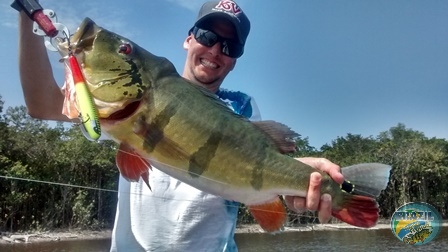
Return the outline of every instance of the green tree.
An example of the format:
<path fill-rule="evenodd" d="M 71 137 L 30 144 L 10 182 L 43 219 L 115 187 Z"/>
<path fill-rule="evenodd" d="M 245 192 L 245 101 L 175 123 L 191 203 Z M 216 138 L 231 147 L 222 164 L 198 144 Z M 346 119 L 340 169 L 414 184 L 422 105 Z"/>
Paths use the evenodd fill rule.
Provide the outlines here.
<path fill-rule="evenodd" d="M 348 133 L 346 137 L 339 137 L 331 142 L 331 145 L 326 144 L 321 147 L 322 156 L 338 164 L 343 167 L 359 163 L 372 162 L 376 161 L 375 153 L 377 148 L 377 142 L 371 137 L 362 137 L 361 135 L 357 135 Z"/>
<path fill-rule="evenodd" d="M 445 141 L 438 139 L 429 139 L 421 132 L 406 128 L 404 124 L 399 124 L 385 132 L 381 132 L 378 137 L 379 145 L 377 157 L 383 162 L 392 165 L 393 169 L 391 175 L 389 186 L 382 198 L 382 211 L 389 216 L 399 207 L 405 203 L 419 201 L 430 203 L 443 212 L 446 211 L 447 198 L 446 195 L 447 189 L 446 184 L 448 180 L 447 173 L 447 161 L 448 155 Z"/>
<path fill-rule="evenodd" d="M 30 118 L 27 113 L 26 108 L 22 107 L 8 108 L 5 114 L 1 116 L 0 129 L 3 134 L 0 143 L 0 174 L 14 178 L 2 181 L 0 185 L 2 192 L 0 196 L 0 229 L 11 231 L 33 229 L 49 229 L 73 225 L 83 227 L 87 224 L 97 227 L 110 227 L 113 223 L 116 204 L 116 193 L 104 192 L 103 189 L 113 190 L 117 188 L 118 171 L 115 165 L 116 144 L 111 141 L 92 142 L 85 139 L 78 127 L 66 128 L 59 122 L 55 127 L 51 127 L 45 122 Z M 80 217 L 84 210 L 90 212 Z M 78 185 L 91 190 L 79 189 Z M 62 184 L 74 185 L 68 186 Z"/>

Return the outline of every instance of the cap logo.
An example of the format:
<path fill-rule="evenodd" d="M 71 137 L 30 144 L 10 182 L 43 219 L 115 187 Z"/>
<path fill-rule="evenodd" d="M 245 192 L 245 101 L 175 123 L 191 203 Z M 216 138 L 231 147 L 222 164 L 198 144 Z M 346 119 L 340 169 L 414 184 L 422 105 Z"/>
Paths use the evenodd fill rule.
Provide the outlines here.
<path fill-rule="evenodd" d="M 241 8 L 234 2 L 229 0 L 222 0 L 224 1 L 220 1 L 216 7 L 215 8 L 215 9 L 220 10 L 227 12 L 229 12 L 235 15 L 240 14 L 238 13 L 242 12 Z"/>

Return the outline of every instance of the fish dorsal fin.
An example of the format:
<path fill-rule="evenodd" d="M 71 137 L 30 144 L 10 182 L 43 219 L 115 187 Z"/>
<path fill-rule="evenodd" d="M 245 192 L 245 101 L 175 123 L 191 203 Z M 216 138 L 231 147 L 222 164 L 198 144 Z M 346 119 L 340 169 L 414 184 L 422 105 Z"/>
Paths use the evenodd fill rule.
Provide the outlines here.
<path fill-rule="evenodd" d="M 276 122 L 271 120 L 265 121 L 257 121 L 252 123 L 267 134 L 273 141 L 281 153 L 291 153 L 296 151 L 296 147 L 295 138 L 299 137 L 300 135 L 292 130 L 287 126 L 281 123 Z"/>
<path fill-rule="evenodd" d="M 116 163 L 119 170 L 122 176 L 127 180 L 131 182 L 138 182 L 141 177 L 150 189 L 148 178 L 151 167 L 148 161 L 135 152 L 134 149 L 127 144 L 121 142 L 119 150 L 116 157 Z"/>

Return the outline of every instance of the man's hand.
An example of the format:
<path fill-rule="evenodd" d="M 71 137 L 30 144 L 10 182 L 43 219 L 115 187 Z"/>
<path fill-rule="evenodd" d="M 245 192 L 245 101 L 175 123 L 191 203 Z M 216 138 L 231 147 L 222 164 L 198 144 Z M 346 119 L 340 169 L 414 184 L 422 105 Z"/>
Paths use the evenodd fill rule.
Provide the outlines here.
<path fill-rule="evenodd" d="M 330 195 L 326 194 L 320 195 L 321 175 L 317 172 L 315 172 L 310 175 L 310 182 L 306 198 L 295 196 L 285 196 L 285 200 L 288 207 L 295 212 L 302 212 L 306 210 L 318 211 L 318 216 L 320 223 L 327 223 L 331 217 L 332 200 Z M 339 166 L 324 158 L 316 158 L 308 157 L 306 158 L 295 158 L 298 160 L 324 172 L 329 174 L 329 175 L 336 183 L 343 184 L 344 178 L 340 171 L 340 167 Z"/>

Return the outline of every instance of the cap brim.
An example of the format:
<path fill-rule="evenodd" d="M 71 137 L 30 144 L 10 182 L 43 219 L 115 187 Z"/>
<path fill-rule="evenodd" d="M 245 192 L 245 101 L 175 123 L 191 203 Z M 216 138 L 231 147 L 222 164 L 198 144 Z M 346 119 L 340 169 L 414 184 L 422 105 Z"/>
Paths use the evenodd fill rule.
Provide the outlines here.
<path fill-rule="evenodd" d="M 214 12 L 216 13 L 211 13 L 202 17 L 203 18 L 198 19 L 195 23 L 196 26 L 201 26 L 199 27 L 208 29 L 207 24 L 203 24 L 205 23 L 210 19 L 220 17 L 225 19 L 231 22 L 235 29 L 238 39 L 238 40 L 243 46 L 245 43 L 243 37 L 243 35 L 238 23 L 235 19 L 228 15 L 229 14 L 218 12 Z"/>

